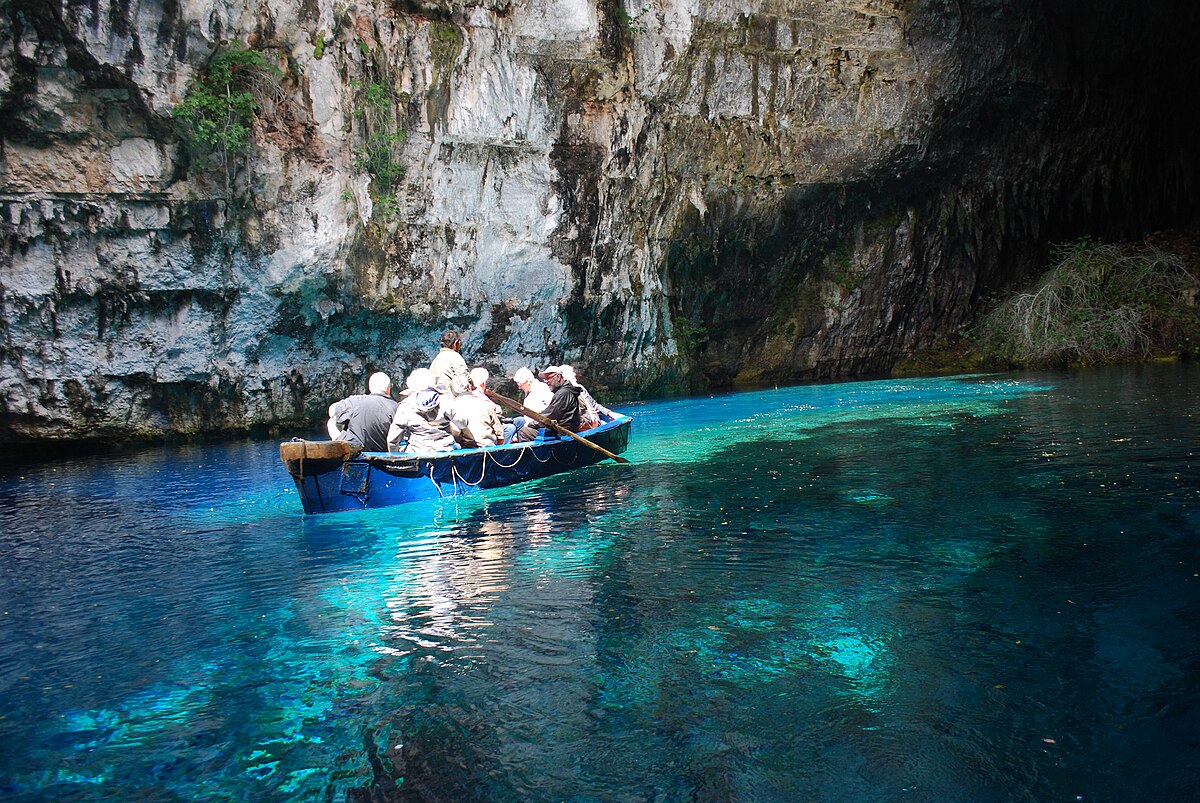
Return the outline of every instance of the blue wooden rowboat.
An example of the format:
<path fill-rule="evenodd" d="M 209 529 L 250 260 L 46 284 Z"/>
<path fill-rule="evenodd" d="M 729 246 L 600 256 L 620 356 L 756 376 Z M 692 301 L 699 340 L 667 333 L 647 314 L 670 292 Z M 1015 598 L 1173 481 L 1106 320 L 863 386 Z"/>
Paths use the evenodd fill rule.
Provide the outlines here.
<path fill-rule="evenodd" d="M 536 440 L 523 443 L 428 454 L 394 454 L 362 451 L 345 441 L 314 441 L 294 440 L 281 444 L 280 457 L 295 481 L 305 514 L 367 509 L 469 493 L 536 479 L 590 465 L 605 459 L 604 454 L 570 437 L 544 434 Z M 581 437 L 617 455 L 627 449 L 632 418 L 619 414 L 614 420 L 580 433 Z"/>

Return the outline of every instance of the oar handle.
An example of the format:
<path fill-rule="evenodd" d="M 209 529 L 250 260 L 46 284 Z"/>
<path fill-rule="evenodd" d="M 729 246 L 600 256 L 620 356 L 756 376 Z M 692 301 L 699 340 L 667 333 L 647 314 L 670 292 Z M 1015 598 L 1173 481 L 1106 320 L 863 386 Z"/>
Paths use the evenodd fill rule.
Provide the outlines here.
<path fill-rule="evenodd" d="M 630 461 L 573 432 L 554 421 L 528 408 L 516 401 L 493 391 L 485 388 L 484 392 L 492 401 L 510 408 L 536 421 L 546 427 L 551 428 L 580 442 L 591 448 L 620 463 L 629 463 Z"/>

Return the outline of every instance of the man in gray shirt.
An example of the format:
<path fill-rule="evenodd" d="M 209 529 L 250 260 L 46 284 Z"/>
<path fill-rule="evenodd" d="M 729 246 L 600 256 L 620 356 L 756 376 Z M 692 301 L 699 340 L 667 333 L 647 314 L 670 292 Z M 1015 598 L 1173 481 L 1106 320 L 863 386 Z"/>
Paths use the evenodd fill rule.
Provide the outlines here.
<path fill-rule="evenodd" d="M 368 383 L 369 394 L 353 395 L 329 406 L 327 428 L 331 439 L 348 441 L 361 445 L 364 451 L 388 452 L 387 435 L 398 403 L 391 398 L 391 379 L 386 373 L 376 372 L 370 376 Z"/>

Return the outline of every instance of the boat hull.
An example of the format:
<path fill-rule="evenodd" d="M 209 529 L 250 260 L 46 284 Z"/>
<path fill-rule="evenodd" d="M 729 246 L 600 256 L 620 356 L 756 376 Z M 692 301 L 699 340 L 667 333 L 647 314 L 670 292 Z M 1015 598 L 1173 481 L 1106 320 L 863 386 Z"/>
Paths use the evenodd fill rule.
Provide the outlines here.
<path fill-rule="evenodd" d="M 593 464 L 606 459 L 604 454 L 566 436 L 542 438 L 531 442 L 434 454 L 394 454 L 357 451 L 342 442 L 292 442 L 281 445 L 281 456 L 295 482 L 305 513 L 312 514 L 367 509 L 467 494 L 549 476 Z M 583 438 L 617 455 L 628 447 L 632 418 L 621 416 L 615 420 L 579 434 Z"/>

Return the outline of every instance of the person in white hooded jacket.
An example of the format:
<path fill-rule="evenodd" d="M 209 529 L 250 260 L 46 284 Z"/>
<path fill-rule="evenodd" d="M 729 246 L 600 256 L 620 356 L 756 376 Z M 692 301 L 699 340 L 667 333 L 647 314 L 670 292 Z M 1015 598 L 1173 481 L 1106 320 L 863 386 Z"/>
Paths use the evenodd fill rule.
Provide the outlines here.
<path fill-rule="evenodd" d="M 406 382 L 405 398 L 398 405 L 389 430 L 387 440 L 389 451 L 400 451 L 410 453 L 444 452 L 454 450 L 457 446 L 450 429 L 449 405 L 452 400 L 438 389 L 436 376 L 428 368 L 418 368 L 411 373 Z"/>
<path fill-rule="evenodd" d="M 560 366 L 563 378 L 570 384 L 580 389 L 579 400 L 581 411 L 581 431 L 597 426 L 607 420 L 613 420 L 617 417 L 613 411 L 602 405 L 593 398 L 586 388 L 579 383 L 573 366 L 565 365 Z"/>

